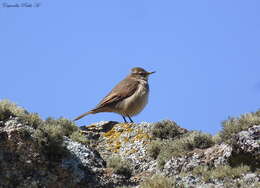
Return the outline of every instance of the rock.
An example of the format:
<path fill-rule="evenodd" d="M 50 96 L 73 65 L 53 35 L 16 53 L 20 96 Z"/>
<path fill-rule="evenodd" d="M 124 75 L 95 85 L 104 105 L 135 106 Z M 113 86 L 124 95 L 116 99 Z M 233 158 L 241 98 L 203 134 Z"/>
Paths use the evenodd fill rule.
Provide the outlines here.
<path fill-rule="evenodd" d="M 260 125 L 251 126 L 247 129 L 237 133 L 226 142 L 216 144 L 210 141 L 211 136 L 201 137 L 197 145 L 193 145 L 194 140 L 190 139 L 187 146 L 189 148 L 174 155 L 169 151 L 169 156 L 163 158 L 165 164 L 162 169 L 157 167 L 161 164 L 159 159 L 151 158 L 148 152 L 148 146 L 154 141 L 161 141 L 159 147 L 166 146 L 166 151 L 170 145 L 163 145 L 167 143 L 183 143 L 175 142 L 192 133 L 168 121 L 162 121 L 157 128 L 153 129 L 154 123 L 143 122 L 138 124 L 132 123 L 121 123 L 110 121 L 99 122 L 79 129 L 70 121 L 64 119 L 52 124 L 44 124 L 44 120 L 39 119 L 36 115 L 30 114 L 21 108 L 17 109 L 12 103 L 9 108 L 6 102 L 4 107 L 0 107 L 0 187 L 9 188 L 69 188 L 73 187 L 78 188 L 84 187 L 99 188 L 113 188 L 117 186 L 129 186 L 140 187 L 141 182 L 154 175 L 166 176 L 167 181 L 172 180 L 176 187 L 199 188 L 250 187 L 260 187 L 260 176 L 259 172 L 260 166 Z M 123 169 L 132 170 L 129 176 L 117 172 L 105 163 L 113 156 L 119 156 L 123 162 Z M 67 128 L 62 136 L 57 134 L 64 129 L 55 129 L 63 123 L 63 128 Z M 48 125 L 48 132 L 44 132 L 44 125 Z M 160 136 L 156 137 L 153 133 L 154 129 Z M 169 123 L 168 127 L 164 129 L 165 122 Z M 75 137 L 79 137 L 79 140 L 72 137 L 72 130 Z M 249 166 L 239 168 L 241 164 Z M 177 129 L 172 130 L 171 124 Z M 158 152 L 165 154 L 159 148 Z M 217 171 L 208 173 L 212 169 Z M 37 122 L 43 127 L 39 128 Z M 200 147 L 203 143 L 207 145 Z"/>
<path fill-rule="evenodd" d="M 62 160 L 61 167 L 67 169 L 71 172 L 73 176 L 72 180 L 76 183 L 80 183 L 81 182 L 85 180 L 83 179 L 92 179 L 93 182 L 98 181 L 94 178 L 93 174 L 98 172 L 102 170 L 100 169 L 105 167 L 105 162 L 100 156 L 98 152 L 94 151 L 90 148 L 79 143 L 75 142 L 70 139 L 66 137 L 64 137 L 64 145 L 65 143 L 67 149 L 70 151 L 71 155 L 68 157 Z"/>
<path fill-rule="evenodd" d="M 181 157 L 173 158 L 166 163 L 163 170 L 164 174 L 169 176 L 170 175 L 172 176 L 178 174 L 182 172 L 187 172 L 192 170 L 196 167 L 202 165 L 208 165 L 218 167 L 216 166 L 228 164 L 229 157 L 231 156 L 232 150 L 231 146 L 230 146 L 226 144 L 222 143 L 206 149 L 197 149 L 193 151 L 187 155 Z"/>
<path fill-rule="evenodd" d="M 73 141 L 65 137 L 64 142 L 69 153 L 69 154 L 57 161 L 52 161 L 48 159 L 48 156 L 45 156 L 34 141 L 30 134 L 32 134 L 35 130 L 31 127 L 20 123 L 19 118 L 13 118 L 3 123 L 0 129 L 0 187 L 13 188 L 17 187 L 21 188 L 36 187 L 45 187 L 56 188 L 63 187 L 67 188 L 76 187 L 84 187 L 88 186 L 95 187 L 102 187 L 102 169 L 106 166 L 104 161 L 97 152 L 89 147 Z"/>
<path fill-rule="evenodd" d="M 233 139 L 232 140 L 233 146 L 235 150 L 233 150 L 237 153 L 249 153 L 254 156 L 260 156 L 260 125 L 256 125 L 254 126 L 253 126 L 246 131 L 242 131 L 235 135 Z"/>

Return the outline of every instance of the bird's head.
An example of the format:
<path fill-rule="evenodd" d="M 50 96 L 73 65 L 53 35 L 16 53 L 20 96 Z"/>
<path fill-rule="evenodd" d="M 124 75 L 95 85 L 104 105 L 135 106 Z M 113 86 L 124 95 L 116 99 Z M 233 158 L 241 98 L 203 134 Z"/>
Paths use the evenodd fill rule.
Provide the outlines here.
<path fill-rule="evenodd" d="M 140 67 L 134 67 L 136 68 L 132 68 L 131 71 L 131 76 L 138 78 L 144 79 L 147 80 L 149 75 L 155 73 L 155 71 L 151 72 L 149 72 L 144 69 Z"/>

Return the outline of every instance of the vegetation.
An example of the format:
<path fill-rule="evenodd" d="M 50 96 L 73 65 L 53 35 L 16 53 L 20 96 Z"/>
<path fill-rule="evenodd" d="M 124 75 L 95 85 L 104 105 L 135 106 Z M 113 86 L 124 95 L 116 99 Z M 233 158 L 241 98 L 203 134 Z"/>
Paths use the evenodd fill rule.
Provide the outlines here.
<path fill-rule="evenodd" d="M 160 153 L 161 151 L 162 146 L 162 142 L 159 140 L 155 140 L 151 142 L 147 147 L 147 151 L 150 157 L 153 157 L 151 158 L 156 159 Z"/>
<path fill-rule="evenodd" d="M 0 121 L 6 121 L 12 118 L 15 118 L 23 124 L 33 128 L 35 131 L 32 132 L 32 135 L 30 132 L 25 126 L 20 128 L 19 131 L 22 136 L 27 138 L 32 137 L 39 148 L 46 156 L 52 160 L 60 159 L 62 156 L 67 154 L 65 147 L 63 144 L 63 137 L 66 136 L 71 138 L 72 140 L 80 142 L 84 144 L 88 143 L 87 139 L 84 136 L 80 131 L 78 127 L 71 121 L 64 118 L 60 118 L 56 120 L 52 118 L 49 118 L 45 121 L 40 118 L 38 114 L 34 113 L 30 113 L 13 103 L 7 100 L 2 100 L 0 103 Z"/>
<path fill-rule="evenodd" d="M 140 188 L 172 188 L 176 186 L 174 181 L 169 178 L 166 177 L 161 175 L 155 175 L 150 178 L 146 179 L 145 181 L 140 184 Z"/>
<path fill-rule="evenodd" d="M 153 137 L 153 138 L 166 139 L 172 139 L 181 135 L 187 132 L 187 130 L 180 127 L 173 121 L 167 120 L 163 120 L 163 121 L 155 123 L 153 127 L 151 132 Z"/>
<path fill-rule="evenodd" d="M 11 102 L 8 100 L 4 100 L 0 101 L 0 121 L 5 121 L 9 119 L 11 117 L 20 117 L 24 116 L 29 113 L 27 112 L 23 109 L 24 108 L 19 107 L 15 104 Z"/>
<path fill-rule="evenodd" d="M 207 166 L 199 166 L 193 169 L 192 174 L 196 176 L 201 176 L 204 181 L 207 182 L 214 179 L 223 180 L 226 178 L 230 178 L 233 179 L 242 177 L 245 173 L 246 173 L 251 169 L 247 166 L 241 165 L 242 166 L 235 167 L 233 168 L 227 165 L 223 165 L 225 166 L 221 166 L 214 168 L 210 168 Z"/>
<path fill-rule="evenodd" d="M 148 145 L 147 150 L 149 155 L 153 158 L 158 160 L 158 167 L 161 168 L 164 166 L 165 162 L 169 160 L 172 157 L 177 157 L 183 155 L 192 150 L 198 148 L 198 149 L 202 149 L 207 148 L 213 145 L 214 143 L 213 139 L 211 135 L 195 131 L 194 131 L 183 134 L 176 139 L 158 140 L 158 139 L 153 141 Z"/>
<path fill-rule="evenodd" d="M 220 132 L 219 136 L 221 137 L 222 141 L 228 141 L 228 139 L 229 139 L 237 133 L 241 131 L 245 130 L 254 125 L 259 125 L 260 123 L 260 110 L 258 110 L 258 111 L 254 113 L 250 113 L 244 114 L 237 118 L 232 117 L 222 123 L 222 125 L 223 129 Z"/>
<path fill-rule="evenodd" d="M 71 135 L 69 137 L 74 141 L 87 145 L 91 144 L 90 140 L 88 140 L 84 134 L 83 135 L 82 131 L 78 130 L 74 131 L 73 131 Z"/>
<path fill-rule="evenodd" d="M 113 172 L 116 174 L 122 175 L 129 178 L 131 176 L 132 172 L 131 167 L 129 162 L 124 160 L 119 156 L 115 155 L 117 156 L 112 156 L 112 157 L 108 159 L 107 164 L 108 167 L 113 168 Z"/>
<path fill-rule="evenodd" d="M 246 130 L 254 125 L 260 125 L 260 110 L 256 112 L 244 114 L 239 117 L 232 117 L 222 123 L 223 129 L 217 135 L 213 136 L 197 131 L 188 131 L 178 126 L 175 122 L 167 120 L 156 123 L 153 126 L 151 132 L 152 137 L 147 137 L 147 142 L 151 141 L 147 146 L 147 152 L 150 157 L 156 160 L 159 168 L 162 169 L 166 162 L 173 157 L 180 157 L 190 152 L 195 149 L 199 150 L 208 148 L 217 143 L 225 142 L 229 143 L 230 138 L 242 130 Z M 7 121 L 14 119 L 20 122 L 23 126 L 18 130 L 20 135 L 24 138 L 29 139 L 34 139 L 36 145 L 44 156 L 53 161 L 58 161 L 68 154 L 63 141 L 64 136 L 81 143 L 90 145 L 90 141 L 86 138 L 83 132 L 71 121 L 64 118 L 55 119 L 51 118 L 43 120 L 35 113 L 30 113 L 22 108 L 7 100 L 2 100 L 0 103 L 0 126 Z M 252 164 L 255 165 L 255 159 L 244 154 L 241 157 L 237 156 L 233 159 L 228 160 L 230 165 L 225 165 L 217 167 L 205 166 L 196 166 L 193 170 L 180 174 L 183 176 L 191 175 L 199 177 L 206 182 L 213 182 L 213 180 L 219 180 L 223 181 L 226 187 L 232 186 L 243 187 L 247 187 L 246 182 L 241 182 L 237 181 L 235 185 L 230 182 L 225 182 L 226 179 L 233 179 L 240 178 L 251 170 L 257 170 L 258 166 L 251 168 Z M 130 178 L 132 174 L 132 170 L 129 162 L 116 155 L 108 159 L 107 166 L 113 169 L 114 173 Z M 172 179 L 159 175 L 155 175 L 140 184 L 140 188 L 168 188 L 177 187 L 176 182 Z M 117 134 L 113 128 L 111 132 L 105 133 L 105 137 L 109 137 L 111 133 Z M 244 161 L 252 161 L 252 163 L 247 163 Z M 116 145 L 121 147 L 120 142 Z M 182 187 L 180 184 L 178 187 Z M 244 164 L 250 165 L 245 166 Z"/>

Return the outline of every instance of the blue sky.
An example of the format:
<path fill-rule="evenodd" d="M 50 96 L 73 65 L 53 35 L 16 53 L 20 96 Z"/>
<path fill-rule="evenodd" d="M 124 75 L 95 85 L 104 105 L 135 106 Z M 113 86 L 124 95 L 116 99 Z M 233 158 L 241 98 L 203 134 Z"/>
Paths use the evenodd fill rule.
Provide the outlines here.
<path fill-rule="evenodd" d="M 76 1 L 26 0 L 13 1 L 9 0 L 0 0 L 0 63 L 1 71 L 0 78 L 1 82 L 0 99 L 6 98 L 17 103 L 32 112 L 37 112 L 44 118 L 51 116 L 57 118 L 62 116 L 71 119 L 93 108 L 114 86 L 118 82 L 126 76 L 132 67 L 140 66 L 150 71 L 157 71 L 150 78 L 150 94 L 149 103 L 142 113 L 132 119 L 137 122 L 147 121 L 154 122 L 166 119 L 172 119 L 185 128 L 205 131 L 213 134 L 221 129 L 221 122 L 231 116 L 237 116 L 244 113 L 258 110 L 260 105 L 260 79 L 259 75 L 260 67 L 260 1 L 219 0 L 155 1 L 151 0 L 109 1 L 101 0 L 97 1 L 81 0 Z M 119 115 L 110 113 L 101 113 L 94 115 L 90 115 L 77 122 L 79 126 L 103 120 L 123 121 Z M 25 3 L 41 3 L 39 8 L 5 8 L 2 3 Z"/>

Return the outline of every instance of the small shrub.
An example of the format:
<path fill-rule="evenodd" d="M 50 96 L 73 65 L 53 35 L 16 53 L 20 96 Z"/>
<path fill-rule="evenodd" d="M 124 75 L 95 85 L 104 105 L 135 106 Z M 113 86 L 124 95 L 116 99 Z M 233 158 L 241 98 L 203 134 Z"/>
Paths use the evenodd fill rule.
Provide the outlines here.
<path fill-rule="evenodd" d="M 192 170 L 192 174 L 196 176 L 201 176 L 205 182 L 209 182 L 209 181 L 214 179 L 223 180 L 226 178 L 233 178 L 231 179 L 239 178 L 243 176 L 243 174 L 247 173 L 250 169 L 248 166 L 244 166 L 244 165 L 236 167 L 233 168 L 227 165 L 222 165 L 224 166 L 219 166 L 215 168 L 211 168 L 211 169 L 207 166 L 198 166 L 196 167 Z"/>
<path fill-rule="evenodd" d="M 73 122 L 69 120 L 64 118 L 60 118 L 56 120 L 52 118 L 48 118 L 45 123 L 46 125 L 52 127 L 50 128 L 54 130 L 52 131 L 61 132 L 59 133 L 63 136 L 65 136 L 69 137 L 73 132 L 78 130 L 78 128 Z"/>
<path fill-rule="evenodd" d="M 107 165 L 108 163 L 108 167 L 113 168 L 114 173 L 117 174 L 122 175 L 128 178 L 131 177 L 132 171 L 130 165 L 131 164 L 127 161 L 122 160 L 122 158 L 118 156 L 113 156 L 108 160 Z"/>
<path fill-rule="evenodd" d="M 171 157 L 176 157 L 181 156 L 197 148 L 202 149 L 207 148 L 213 145 L 215 143 L 214 142 L 211 135 L 210 135 L 195 131 L 184 134 L 177 139 L 171 140 L 165 140 L 161 143 L 160 148 L 160 152 L 157 158 L 157 163 L 159 168 L 161 169 L 167 161 L 171 159 Z"/>
<path fill-rule="evenodd" d="M 194 136 L 193 141 L 194 139 L 194 143 L 193 147 L 196 148 L 204 149 L 212 146 L 213 144 L 214 146 L 214 142 L 212 136 L 209 134 L 207 134 L 199 132 L 198 134 Z"/>
<path fill-rule="evenodd" d="M 26 140 L 27 138 L 28 140 L 31 139 L 31 132 L 26 128 L 21 128 L 17 130 L 19 131 L 18 132 L 21 137 L 22 138 Z"/>
<path fill-rule="evenodd" d="M 14 103 L 13 103 L 8 100 L 1 100 L 0 103 L 0 121 L 5 121 L 9 119 L 11 117 L 18 117 L 23 116 L 28 113 L 22 108 L 18 106 Z"/>
<path fill-rule="evenodd" d="M 153 137 L 155 138 L 164 139 L 174 138 L 187 132 L 187 130 L 180 127 L 173 121 L 167 120 L 166 120 L 159 122 L 155 123 L 153 127 L 151 132 Z"/>
<path fill-rule="evenodd" d="M 156 159 L 159 154 L 160 153 L 162 144 L 161 141 L 157 140 L 153 141 L 147 146 L 147 151 L 150 157 L 153 157 L 151 158 Z"/>
<path fill-rule="evenodd" d="M 70 135 L 70 138 L 74 141 L 81 143 L 85 145 L 89 145 L 90 144 L 90 140 L 88 140 L 84 134 L 79 130 L 75 131 Z"/>
<path fill-rule="evenodd" d="M 212 136 L 212 139 L 215 144 L 220 144 L 222 141 L 220 134 L 220 133 L 215 134 L 217 135 Z"/>
<path fill-rule="evenodd" d="M 35 132 L 33 136 L 40 150 L 48 159 L 56 161 L 60 159 L 64 156 L 66 156 L 67 152 L 65 147 L 63 144 L 63 136 L 61 132 L 56 130 L 56 129 L 49 125 L 47 125 L 42 128 L 38 128 Z"/>
<path fill-rule="evenodd" d="M 232 137 L 236 134 L 241 131 L 246 130 L 254 125 L 259 125 L 260 123 L 260 110 L 254 113 L 250 113 L 244 114 L 237 118 L 230 118 L 222 123 L 222 127 L 223 127 L 219 134 L 222 140 L 222 141 L 226 141 Z"/>
<path fill-rule="evenodd" d="M 220 166 L 216 168 L 211 170 L 210 172 L 212 179 L 224 179 L 225 177 L 234 178 L 238 178 L 243 176 L 243 174 L 244 174 L 250 170 L 251 169 L 247 166 L 243 166 L 243 165 L 241 166 L 232 168 L 232 167 L 226 165 L 224 166 Z"/>
<path fill-rule="evenodd" d="M 78 128 L 70 121 L 64 118 L 62 118 L 55 120 L 51 118 L 48 118 L 43 124 L 37 128 L 33 136 L 35 139 L 40 149 L 49 159 L 54 160 L 58 160 L 67 155 L 67 151 L 64 145 L 63 144 L 63 137 L 65 136 L 69 137 L 74 132 L 78 130 Z"/>
<path fill-rule="evenodd" d="M 150 178 L 146 179 L 145 181 L 140 184 L 140 188 L 172 188 L 176 186 L 175 182 L 169 178 L 166 177 L 161 175 L 155 175 Z"/>
<path fill-rule="evenodd" d="M 34 128 L 35 129 L 39 126 L 40 126 L 44 123 L 42 119 L 40 118 L 38 114 L 34 113 L 30 113 L 26 114 L 22 116 L 21 115 L 21 120 L 23 124 L 28 125 Z"/>
<path fill-rule="evenodd" d="M 40 124 L 44 123 L 43 122 L 39 116 L 35 113 L 30 113 L 21 107 L 17 106 L 16 104 L 11 102 L 8 100 L 3 100 L 1 101 L 0 102 L 0 121 L 5 121 L 12 117 L 19 117 L 19 119 L 22 123 L 23 124 L 31 126 L 34 128 L 37 128 Z"/>

